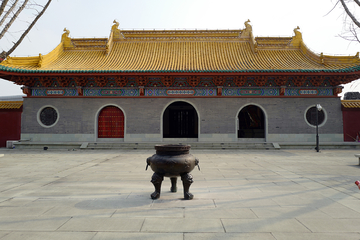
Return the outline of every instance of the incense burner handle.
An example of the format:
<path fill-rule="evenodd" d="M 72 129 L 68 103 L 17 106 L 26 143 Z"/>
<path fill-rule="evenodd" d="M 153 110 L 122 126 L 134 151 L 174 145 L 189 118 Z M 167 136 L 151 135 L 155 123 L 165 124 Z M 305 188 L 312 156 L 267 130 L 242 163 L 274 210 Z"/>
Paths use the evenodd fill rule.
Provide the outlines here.
<path fill-rule="evenodd" d="M 198 168 L 200 172 L 199 159 L 198 158 L 195 158 L 195 164 Z"/>

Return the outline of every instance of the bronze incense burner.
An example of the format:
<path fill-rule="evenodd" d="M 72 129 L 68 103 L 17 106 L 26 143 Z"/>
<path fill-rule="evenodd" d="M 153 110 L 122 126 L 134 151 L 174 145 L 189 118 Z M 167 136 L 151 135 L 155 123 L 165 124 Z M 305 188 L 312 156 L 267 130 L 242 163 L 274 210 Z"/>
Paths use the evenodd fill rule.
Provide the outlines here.
<path fill-rule="evenodd" d="M 155 145 L 156 152 L 157 153 L 147 159 L 146 171 L 149 165 L 154 172 L 151 181 L 155 187 L 155 191 L 151 195 L 151 199 L 158 199 L 160 196 L 161 186 L 164 176 L 170 178 L 171 182 L 170 192 L 177 192 L 176 182 L 177 184 L 177 177 L 180 176 L 183 183 L 184 197 L 186 199 L 193 199 L 193 195 L 189 191 L 190 186 L 193 182 L 193 178 L 190 173 L 197 165 L 200 171 L 199 164 L 199 160 L 188 152 L 192 146 L 188 145 Z"/>

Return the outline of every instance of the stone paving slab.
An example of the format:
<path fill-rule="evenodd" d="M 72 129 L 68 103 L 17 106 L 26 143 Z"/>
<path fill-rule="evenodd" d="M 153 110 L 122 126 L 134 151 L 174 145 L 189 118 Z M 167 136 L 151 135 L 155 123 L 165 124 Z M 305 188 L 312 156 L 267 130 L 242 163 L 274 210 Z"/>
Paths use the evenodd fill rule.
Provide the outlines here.
<path fill-rule="evenodd" d="M 163 221 L 167 221 L 163 218 L 173 217 L 174 218 L 184 218 L 184 212 L 185 208 L 151 208 L 147 209 L 139 207 L 140 208 L 136 208 L 126 209 L 125 208 L 116 210 L 116 212 L 110 217 L 115 218 L 125 218 L 123 219 L 130 218 L 157 218 L 164 219 Z"/>
<path fill-rule="evenodd" d="M 14 217 L 33 216 L 39 216 L 50 210 L 50 208 L 48 207 L 23 207 L 19 206 L 21 207 L 0 207 L 0 216 L 3 217 L 7 216 L 10 217 Z"/>
<path fill-rule="evenodd" d="M 115 210 L 113 209 L 95 209 L 90 211 L 84 209 L 80 209 L 76 207 L 55 207 L 43 213 L 43 216 L 55 216 L 60 217 L 58 216 L 69 217 L 75 217 L 79 218 L 82 217 L 86 218 L 91 217 L 103 217 L 108 218 L 112 216 L 115 212 Z"/>
<path fill-rule="evenodd" d="M 224 228 L 222 224 L 220 219 L 204 219 L 198 220 L 200 219 L 186 218 L 168 218 L 164 219 L 154 218 L 146 218 L 143 226 L 141 230 L 143 232 L 175 232 L 179 233 L 184 232 L 224 232 Z"/>
<path fill-rule="evenodd" d="M 60 227 L 58 231 L 79 232 L 91 232 L 89 231 L 102 232 L 116 231 L 125 232 L 138 232 L 140 231 L 144 221 L 143 219 L 132 219 L 112 218 L 96 217 L 92 217 L 86 218 L 83 217 L 79 218 L 72 218 L 67 222 Z"/>
<path fill-rule="evenodd" d="M 242 233 L 245 232 L 260 232 L 264 233 L 271 232 L 289 232 L 294 233 L 305 232 L 309 232 L 311 231 L 295 219 L 275 218 L 270 218 L 268 219 L 222 219 L 222 222 L 227 233 L 234 232 Z M 317 221 L 318 219 L 314 220 Z"/>
<path fill-rule="evenodd" d="M 270 233 L 185 233 L 184 236 L 184 240 L 220 240 L 218 239 L 225 240 L 275 240 L 274 236 Z"/>
<path fill-rule="evenodd" d="M 2 233 L 0 230 L 0 238 L 3 239 L 5 239 L 3 238 L 11 233 L 9 232 L 3 231 Z"/>
<path fill-rule="evenodd" d="M 125 239 L 146 240 L 154 240 L 152 239 L 161 240 L 183 240 L 184 238 L 182 233 L 131 233 L 111 232 L 100 232 L 96 234 L 96 236 L 91 240 L 114 240 Z"/>
<path fill-rule="evenodd" d="M 214 219 L 230 218 L 251 219 L 258 218 L 252 209 L 246 208 L 224 208 L 218 207 L 216 208 L 185 208 L 185 212 L 184 214 L 185 218 L 204 219 L 211 219 L 216 218 Z"/>
<path fill-rule="evenodd" d="M 9 216 L 5 217 L 1 216 L 0 219 L 0 231 L 54 231 L 71 219 L 68 217 L 58 217 L 32 216 L 10 217 Z"/>
<path fill-rule="evenodd" d="M 69 239 L 74 240 L 89 240 L 94 239 L 96 233 L 94 232 L 85 233 L 83 232 L 37 232 L 29 231 L 31 232 L 13 232 L 9 233 L 2 238 L 0 239 L 3 240 L 15 240 L 13 239 L 19 240 L 23 239 L 24 240 L 44 240 L 42 239 L 61 240 Z"/>
<path fill-rule="evenodd" d="M 170 180 L 166 178 L 163 184 L 160 200 L 151 200 L 150 195 L 154 189 L 151 181 L 152 170 L 145 171 L 146 158 L 154 154 L 155 150 L 63 151 L 20 150 L 0 149 L 0 155 L 5 154 L 0 159 L 0 240 L 9 239 L 87 239 L 91 240 L 108 239 L 173 239 L 177 240 L 208 239 L 257 239 L 261 240 L 308 239 L 360 239 L 360 229 L 358 225 L 360 218 L 360 192 L 354 182 L 360 179 L 360 167 L 356 158 L 357 150 L 324 150 L 318 153 L 307 150 L 250 151 L 246 150 L 195 150 L 190 152 L 200 159 L 201 172 L 196 169 L 192 172 L 195 180 L 190 189 L 195 196 L 193 200 L 183 200 L 181 180 L 178 180 L 178 193 L 170 193 Z"/>
<path fill-rule="evenodd" d="M 338 240 L 356 240 L 360 239 L 360 235 L 357 233 L 299 233 L 295 234 L 289 233 L 273 233 L 274 238 L 277 240 L 290 240 L 288 239 L 295 240 L 327 240 L 331 239 Z"/>
<path fill-rule="evenodd" d="M 329 218 L 325 219 L 300 219 L 299 221 L 305 226 L 313 232 L 359 232 L 359 221 L 357 221 L 353 219 L 338 219 Z"/>
<path fill-rule="evenodd" d="M 298 207 L 268 207 L 264 208 L 264 207 L 253 208 L 251 209 L 257 217 L 257 218 L 264 219 L 289 219 L 310 218 L 314 219 L 321 218 L 327 218 L 330 216 L 327 214 L 315 207 L 310 207 L 304 206 L 300 208 Z"/>

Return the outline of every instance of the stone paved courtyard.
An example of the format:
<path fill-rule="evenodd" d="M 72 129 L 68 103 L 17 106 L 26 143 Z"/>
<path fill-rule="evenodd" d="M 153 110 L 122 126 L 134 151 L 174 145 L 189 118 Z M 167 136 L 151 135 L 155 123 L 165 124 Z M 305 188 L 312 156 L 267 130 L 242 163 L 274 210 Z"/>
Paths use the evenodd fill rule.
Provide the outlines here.
<path fill-rule="evenodd" d="M 170 181 L 167 177 L 164 181 L 160 200 L 151 200 L 150 195 L 154 189 L 150 180 L 153 173 L 150 168 L 145 172 L 146 158 L 154 154 L 155 150 L 120 150 L 102 151 L 92 150 L 62 151 L 16 150 L 0 149 L 0 240 L 13 239 L 79 239 L 83 240 L 126 239 L 171 239 L 178 240 L 209 239 L 257 239 L 261 240 L 314 239 L 360 239 L 360 191 L 353 182 L 360 179 L 360 169 L 357 158 L 353 157 L 359 150 L 323 150 L 319 153 L 309 150 L 271 150 L 255 151 L 233 150 L 191 150 L 192 154 L 199 158 L 201 171 L 195 168 L 192 173 L 194 180 L 190 190 L 195 196 L 193 200 L 183 200 L 182 186 L 179 178 L 177 193 L 170 193 Z"/>

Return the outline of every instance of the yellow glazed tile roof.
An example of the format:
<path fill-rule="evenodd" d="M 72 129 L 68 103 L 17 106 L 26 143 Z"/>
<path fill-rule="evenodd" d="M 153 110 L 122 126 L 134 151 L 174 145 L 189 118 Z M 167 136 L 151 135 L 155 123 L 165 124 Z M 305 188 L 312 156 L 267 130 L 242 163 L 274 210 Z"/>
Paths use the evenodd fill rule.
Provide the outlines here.
<path fill-rule="evenodd" d="M 23 101 L 0 101 L 0 109 L 17 109 L 21 108 L 22 104 L 23 106 Z"/>
<path fill-rule="evenodd" d="M 288 71 L 335 71 L 352 69 L 360 64 L 359 56 L 339 57 L 320 55 L 315 54 L 308 49 L 303 42 L 298 28 L 294 30 L 295 36 L 291 37 L 275 38 L 267 37 L 253 38 L 251 26 L 247 22 L 244 30 L 181 30 L 125 31 L 121 31 L 114 24 L 109 38 L 81 39 L 72 39 L 68 37 L 69 31 L 65 29 L 61 42 L 50 54 L 26 58 L 10 57 L 0 64 L 0 70 L 27 72 L 59 72 L 68 71 L 72 72 L 107 71 L 123 72 L 142 71 L 189 72 L 193 71 L 198 72 L 227 71 L 234 72 L 273 71 L 277 70 Z"/>
<path fill-rule="evenodd" d="M 360 100 L 342 100 L 341 102 L 343 107 L 348 108 L 360 108 Z"/>

